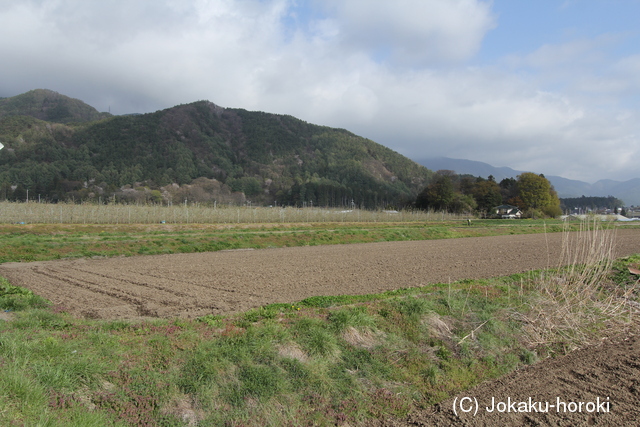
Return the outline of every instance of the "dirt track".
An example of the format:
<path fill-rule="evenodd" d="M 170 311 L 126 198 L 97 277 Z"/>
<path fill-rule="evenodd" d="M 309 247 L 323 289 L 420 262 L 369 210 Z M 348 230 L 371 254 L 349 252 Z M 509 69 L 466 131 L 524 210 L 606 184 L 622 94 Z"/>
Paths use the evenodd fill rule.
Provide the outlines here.
<path fill-rule="evenodd" d="M 517 273 L 529 270 L 558 266 L 562 245 L 562 233 L 409 242 L 396 242 L 255 250 L 101 259 L 83 259 L 28 263 L 7 263 L 0 266 L 0 276 L 6 277 L 12 284 L 28 288 L 79 316 L 94 318 L 187 317 L 236 312 L 275 302 L 294 302 L 317 295 L 377 293 L 386 290 L 473 278 L 482 278 Z M 616 233 L 616 256 L 640 252 L 640 229 L 623 229 Z"/>

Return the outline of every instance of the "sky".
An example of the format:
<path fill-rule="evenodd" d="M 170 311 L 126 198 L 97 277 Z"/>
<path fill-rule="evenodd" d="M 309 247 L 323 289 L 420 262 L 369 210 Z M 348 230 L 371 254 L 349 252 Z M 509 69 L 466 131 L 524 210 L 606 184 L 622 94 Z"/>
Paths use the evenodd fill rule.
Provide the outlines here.
<path fill-rule="evenodd" d="M 480 161 L 500 166 L 592 182 L 602 179 L 624 180 L 640 177 L 640 26 L 640 0 L 162 0 L 0 0 L 0 97 L 11 97 L 36 88 L 48 88 L 114 114 L 151 112 L 204 99 L 221 106 L 291 115 L 314 124 L 343 128 L 382 144 L 414 160 L 441 156 Z"/>

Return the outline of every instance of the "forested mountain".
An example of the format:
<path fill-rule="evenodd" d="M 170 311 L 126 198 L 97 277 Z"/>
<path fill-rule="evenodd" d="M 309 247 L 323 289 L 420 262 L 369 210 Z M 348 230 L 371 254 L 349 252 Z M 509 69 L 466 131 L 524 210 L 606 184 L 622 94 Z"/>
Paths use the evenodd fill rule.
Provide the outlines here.
<path fill-rule="evenodd" d="M 337 206 L 356 204 L 363 207 L 396 206 L 412 202 L 432 174 L 428 169 L 385 147 L 344 130 L 310 124 L 290 116 L 223 108 L 207 101 L 201 101 L 143 115 L 129 116 L 107 116 L 76 100 L 48 91 L 38 91 L 0 100 L 0 140 L 6 147 L 0 154 L 0 197 L 21 199 L 25 190 L 49 200 L 74 199 L 106 199 L 122 193 L 123 187 L 162 191 L 166 197 L 168 187 L 200 185 L 199 196 L 203 200 L 222 200 L 222 196 L 240 192 L 257 203 L 271 204 Z M 193 191 L 186 198 L 196 198 Z"/>
<path fill-rule="evenodd" d="M 107 113 L 100 113 L 94 108 L 79 100 L 71 98 L 50 90 L 42 89 L 37 89 L 14 97 L 8 98 L 0 99 L 0 118 L 11 116 L 28 116 L 39 119 L 59 123 L 73 123 L 93 121 L 111 116 Z"/>

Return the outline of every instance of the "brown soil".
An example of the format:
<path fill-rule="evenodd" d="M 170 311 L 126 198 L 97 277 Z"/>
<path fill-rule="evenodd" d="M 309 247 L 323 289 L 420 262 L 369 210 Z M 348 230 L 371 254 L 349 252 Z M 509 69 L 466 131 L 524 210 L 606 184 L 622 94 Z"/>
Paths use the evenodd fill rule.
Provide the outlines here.
<path fill-rule="evenodd" d="M 640 426 L 640 336 L 628 332 L 609 340 L 604 340 L 598 345 L 575 351 L 566 356 L 551 360 L 547 360 L 512 373 L 497 380 L 489 381 L 444 401 L 432 408 L 411 414 L 406 420 L 394 420 L 380 421 L 376 427 L 422 426 L 426 427 L 455 426 L 596 426 Z M 476 398 L 479 408 L 475 414 Z M 505 401 L 506 405 L 498 404 Z"/>
<path fill-rule="evenodd" d="M 563 235 L 559 233 L 425 241 L 395 242 L 201 253 L 100 259 L 81 259 L 26 263 L 7 263 L 0 266 L 0 274 L 13 284 L 30 289 L 77 316 L 95 318 L 183 317 L 192 318 L 209 314 L 228 314 L 276 302 L 293 303 L 312 296 L 322 295 L 378 293 L 382 291 L 466 279 L 492 277 L 557 266 L 560 261 Z M 640 229 L 623 229 L 616 232 L 616 257 L 640 252 Z"/>

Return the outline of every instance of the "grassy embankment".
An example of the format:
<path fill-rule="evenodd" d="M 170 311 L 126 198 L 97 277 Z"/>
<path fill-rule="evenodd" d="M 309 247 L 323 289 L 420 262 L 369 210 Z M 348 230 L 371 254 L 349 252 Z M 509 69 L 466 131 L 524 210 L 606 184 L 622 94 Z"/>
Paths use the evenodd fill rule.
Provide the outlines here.
<path fill-rule="evenodd" d="M 110 425 L 238 425 L 329 425 L 364 422 L 371 417 L 403 417 L 412 409 L 427 406 L 485 379 L 496 377 L 546 356 L 560 354 L 595 338 L 604 327 L 630 320 L 632 313 L 622 297 L 637 298 L 632 292 L 636 279 L 628 274 L 626 266 L 640 264 L 640 256 L 610 262 L 610 239 L 605 229 L 584 232 L 582 244 L 566 246 L 565 257 L 574 267 L 487 280 L 458 282 L 364 296 L 313 297 L 294 305 L 272 305 L 229 317 L 209 316 L 196 320 L 159 320 L 136 322 L 79 320 L 26 291 L 0 280 L 0 307 L 13 310 L 13 320 L 0 323 L 0 424 L 97 426 Z M 345 224 L 346 229 L 337 227 L 270 230 L 283 245 L 311 244 L 297 236 L 306 232 L 317 239 L 327 234 L 336 237 L 332 243 L 359 242 L 358 231 L 398 233 L 422 233 L 425 225 L 407 224 L 361 228 L 365 225 Z M 195 231 L 152 231 L 148 233 L 137 227 L 138 235 L 162 242 L 183 238 L 198 242 L 202 232 L 228 237 L 267 234 L 264 230 L 246 229 Z M 66 236 L 70 245 L 81 245 L 83 233 L 71 227 L 56 236 Z M 50 233 L 49 226 L 36 226 L 31 230 L 42 238 Z M 451 236 L 468 228 L 440 224 Z M 99 241 L 103 228 L 85 234 Z M 126 228 L 108 233 L 123 233 L 117 237 L 131 236 Z M 468 230 L 493 227 L 476 223 Z M 22 245 L 31 244 L 22 230 Z M 20 253 L 20 243 L 13 250 Z"/>

